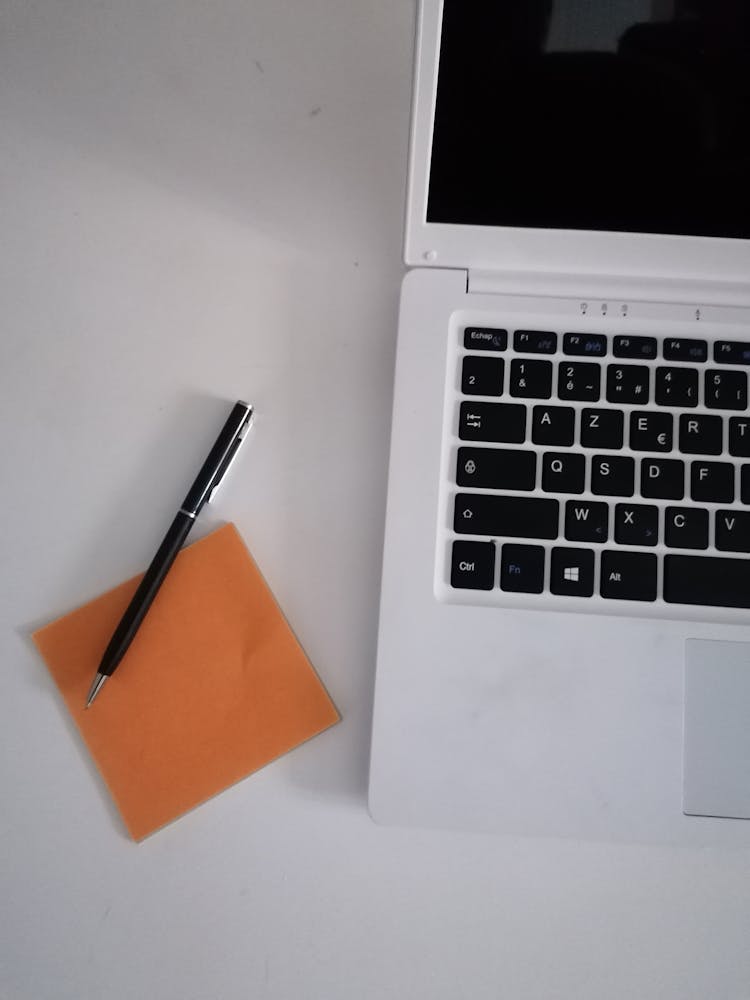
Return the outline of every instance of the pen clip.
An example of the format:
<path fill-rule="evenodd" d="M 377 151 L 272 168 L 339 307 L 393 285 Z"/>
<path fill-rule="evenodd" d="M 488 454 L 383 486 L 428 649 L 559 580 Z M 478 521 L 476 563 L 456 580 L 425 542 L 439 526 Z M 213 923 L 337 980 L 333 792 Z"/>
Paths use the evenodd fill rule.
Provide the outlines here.
<path fill-rule="evenodd" d="M 239 452 L 240 448 L 246 437 L 254 421 L 254 412 L 251 408 L 248 413 L 245 421 L 240 429 L 232 446 L 221 465 L 217 471 L 215 479 L 211 486 L 206 499 L 206 503 L 212 503 L 219 488 L 224 481 Z"/>

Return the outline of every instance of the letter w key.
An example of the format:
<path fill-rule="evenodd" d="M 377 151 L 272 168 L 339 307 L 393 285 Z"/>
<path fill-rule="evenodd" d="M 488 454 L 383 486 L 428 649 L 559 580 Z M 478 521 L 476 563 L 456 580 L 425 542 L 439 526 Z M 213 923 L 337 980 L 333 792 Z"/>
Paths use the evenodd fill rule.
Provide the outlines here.
<path fill-rule="evenodd" d="M 565 538 L 571 541 L 606 542 L 608 537 L 609 509 L 607 503 L 580 501 L 568 501 L 566 505 L 565 526 Z"/>

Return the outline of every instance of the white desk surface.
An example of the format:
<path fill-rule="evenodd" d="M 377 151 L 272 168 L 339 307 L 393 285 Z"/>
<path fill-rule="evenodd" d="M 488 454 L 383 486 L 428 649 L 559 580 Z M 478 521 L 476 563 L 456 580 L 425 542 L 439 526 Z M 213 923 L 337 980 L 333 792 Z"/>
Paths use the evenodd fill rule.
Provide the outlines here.
<path fill-rule="evenodd" d="M 365 797 L 410 97 L 413 15 L 411 0 L 4 0 L 0 5 L 0 466 L 2 474 L 0 545 L 0 994 L 1 1000 L 450 998 L 747 1000 L 750 994 L 750 855 L 531 841 L 379 828 L 368 818 Z M 213 517 L 236 521 L 341 710 L 342 724 L 143 842 L 130 843 L 28 637 L 29 630 L 143 568 L 226 409 L 237 396 L 257 404 L 258 425 Z"/>

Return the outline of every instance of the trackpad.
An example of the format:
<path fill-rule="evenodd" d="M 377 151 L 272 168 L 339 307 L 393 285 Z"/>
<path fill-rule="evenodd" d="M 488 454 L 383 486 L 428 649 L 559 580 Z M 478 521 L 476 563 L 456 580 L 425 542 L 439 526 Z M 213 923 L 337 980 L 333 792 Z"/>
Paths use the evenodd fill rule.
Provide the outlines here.
<path fill-rule="evenodd" d="M 690 815 L 750 819 L 750 643 L 696 640 L 688 640 L 686 644 L 683 779 L 683 813 Z"/>

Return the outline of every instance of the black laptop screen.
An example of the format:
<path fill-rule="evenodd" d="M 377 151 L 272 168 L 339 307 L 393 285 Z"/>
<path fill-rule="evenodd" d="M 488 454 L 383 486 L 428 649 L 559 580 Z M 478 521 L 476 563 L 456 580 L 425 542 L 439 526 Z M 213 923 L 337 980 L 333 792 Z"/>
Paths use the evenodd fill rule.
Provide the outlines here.
<path fill-rule="evenodd" d="M 750 0 L 445 0 L 427 215 L 428 223 L 554 228 L 750 238 Z"/>

